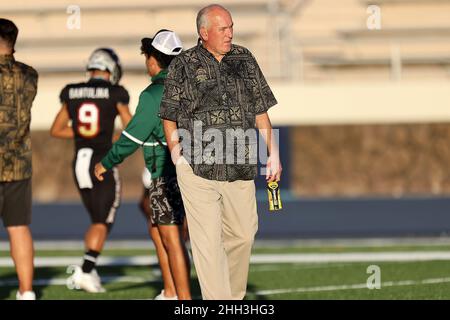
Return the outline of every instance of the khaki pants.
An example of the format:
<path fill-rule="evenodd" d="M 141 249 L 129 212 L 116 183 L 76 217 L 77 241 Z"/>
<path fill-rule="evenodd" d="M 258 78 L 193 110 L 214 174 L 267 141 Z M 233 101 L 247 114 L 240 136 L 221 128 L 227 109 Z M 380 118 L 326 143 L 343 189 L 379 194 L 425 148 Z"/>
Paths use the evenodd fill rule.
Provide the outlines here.
<path fill-rule="evenodd" d="M 177 164 L 177 177 L 185 208 L 194 262 L 204 300 L 220 300 L 243 299 L 246 291 L 251 250 L 258 225 L 254 180 L 246 181 L 241 180 L 232 182 L 227 182 L 208 180 L 195 175 L 188 164 Z"/>

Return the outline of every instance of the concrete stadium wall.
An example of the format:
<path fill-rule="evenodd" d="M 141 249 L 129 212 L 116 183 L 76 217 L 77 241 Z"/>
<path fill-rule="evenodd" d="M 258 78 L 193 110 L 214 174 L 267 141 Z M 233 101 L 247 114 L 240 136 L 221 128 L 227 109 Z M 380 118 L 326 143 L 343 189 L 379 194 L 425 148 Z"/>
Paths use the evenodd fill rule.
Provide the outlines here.
<path fill-rule="evenodd" d="M 308 197 L 348 196 L 353 197 L 380 195 L 387 196 L 418 195 L 441 195 L 450 193 L 450 171 L 447 166 L 450 161 L 450 97 L 446 83 L 418 82 L 397 84 L 362 84 L 306 86 L 274 83 L 272 85 L 279 104 L 269 111 L 275 127 L 289 127 L 280 144 L 289 156 L 286 173 L 290 175 L 289 184 L 295 194 Z M 54 139 L 49 136 L 48 130 L 59 108 L 58 95 L 66 79 L 48 81 L 44 78 L 40 84 L 40 91 L 33 107 L 32 133 L 34 161 L 34 196 L 36 201 L 45 202 L 78 199 L 71 172 L 73 142 Z M 124 184 L 123 193 L 125 199 L 135 200 L 140 196 L 142 189 L 140 176 L 143 168 L 142 153 L 138 152 L 120 167 Z M 127 88 L 132 89 L 132 110 L 137 100 L 137 96 L 148 80 L 143 76 L 124 80 Z"/>
<path fill-rule="evenodd" d="M 385 197 L 446 196 L 450 195 L 450 171 L 448 165 L 450 161 L 450 123 L 441 123 L 362 125 L 326 125 L 285 127 L 281 143 L 284 167 L 284 172 L 281 187 L 290 188 L 293 194 L 304 198 L 367 197 Z M 33 181 L 33 199 L 38 202 L 80 201 L 72 178 L 71 165 L 73 154 L 73 143 L 50 138 L 47 131 L 32 131 L 34 176 Z M 141 173 L 144 166 L 140 150 L 119 166 L 123 183 L 123 200 L 136 201 L 142 193 Z M 258 187 L 263 188 L 264 182 L 261 177 L 258 181 Z"/>
<path fill-rule="evenodd" d="M 370 197 L 441 196 L 450 194 L 450 122 L 442 123 L 364 125 L 337 125 L 296 127 L 292 129 L 290 145 L 292 149 L 290 170 L 291 174 L 291 187 L 295 194 L 305 197 Z"/>
<path fill-rule="evenodd" d="M 283 126 L 311 125 L 350 124 L 420 123 L 450 121 L 450 113 L 447 108 L 450 104 L 449 82 L 435 82 L 431 81 L 398 83 L 378 82 L 348 83 L 344 85 L 329 84 L 311 85 L 303 85 L 299 83 L 284 83 L 269 81 L 279 104 L 270 110 L 271 119 L 274 125 Z M 69 82 L 84 81 L 84 76 L 79 74 L 70 78 L 65 77 L 51 78 L 44 77 L 40 78 L 38 94 L 33 105 L 33 114 L 32 129 L 43 130 L 50 128 L 53 119 L 60 107 L 58 96 L 62 88 Z M 148 85 L 148 79 L 143 70 L 142 75 L 129 75 L 124 77 L 123 84 L 129 91 L 131 96 L 130 109 L 134 111 L 141 90 Z"/>

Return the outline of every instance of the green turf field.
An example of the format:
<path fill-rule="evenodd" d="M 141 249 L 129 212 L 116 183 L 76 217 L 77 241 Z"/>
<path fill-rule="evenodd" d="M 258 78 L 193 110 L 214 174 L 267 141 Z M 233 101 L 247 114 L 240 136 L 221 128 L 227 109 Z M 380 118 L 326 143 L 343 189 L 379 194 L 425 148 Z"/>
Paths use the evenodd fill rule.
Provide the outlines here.
<path fill-rule="evenodd" d="M 272 257 L 274 262 L 251 263 L 247 299 L 263 300 L 268 299 L 450 299 L 450 261 L 446 254 L 450 253 L 450 245 L 443 244 L 437 245 L 335 246 L 283 246 L 257 247 L 254 251 L 254 257 Z M 35 274 L 35 290 L 39 299 L 150 299 L 160 292 L 162 285 L 158 266 L 154 264 L 138 265 L 129 265 L 102 266 L 98 268 L 107 292 L 102 294 L 91 294 L 69 289 L 65 286 L 65 279 L 68 275 L 64 265 L 37 267 Z M 288 262 L 284 260 L 287 255 L 302 258 L 311 255 L 319 257 L 326 255 L 334 257 L 354 253 L 366 256 L 370 259 L 372 254 L 390 255 L 391 261 L 361 261 L 293 262 Z M 13 299 L 17 285 L 13 268 L 5 265 L 8 258 L 8 251 L 0 251 L 0 260 L 4 262 L 0 269 L 0 299 Z M 102 256 L 111 258 L 128 257 L 154 257 L 154 251 L 142 249 L 107 249 Z M 37 250 L 36 256 L 40 258 L 59 259 L 80 257 L 82 252 L 78 250 L 54 250 Z M 381 273 L 381 289 L 368 289 L 366 283 L 371 274 L 366 273 L 369 265 L 379 266 Z M 195 270 L 192 270 L 192 290 L 195 297 L 200 299 L 200 292 L 196 279 Z M 417 261 L 394 261 L 397 254 L 401 256 L 409 256 L 419 254 Z"/>

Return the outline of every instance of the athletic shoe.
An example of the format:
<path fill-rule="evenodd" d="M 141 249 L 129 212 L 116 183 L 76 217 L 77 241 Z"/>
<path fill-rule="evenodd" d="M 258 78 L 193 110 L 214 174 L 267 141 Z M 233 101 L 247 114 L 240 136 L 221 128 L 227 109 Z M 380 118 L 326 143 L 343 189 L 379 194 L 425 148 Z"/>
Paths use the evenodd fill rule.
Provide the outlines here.
<path fill-rule="evenodd" d="M 96 270 L 97 269 L 93 269 L 90 274 L 91 276 L 97 284 L 101 287 L 101 279 Z M 104 288 L 103 290 L 105 290 Z"/>
<path fill-rule="evenodd" d="M 166 297 L 164 294 L 164 290 L 162 290 L 160 294 L 155 297 L 154 300 L 178 300 L 178 297 L 176 295 L 172 297 Z"/>
<path fill-rule="evenodd" d="M 26 291 L 21 294 L 20 291 L 17 291 L 16 298 L 16 300 L 36 300 L 36 296 L 34 292 L 32 291 Z"/>
<path fill-rule="evenodd" d="M 67 282 L 70 288 L 82 289 L 90 293 L 102 293 L 107 291 L 101 286 L 101 281 L 99 276 L 95 269 L 88 273 L 84 273 L 80 266 L 75 266 L 73 274 L 68 278 Z"/>

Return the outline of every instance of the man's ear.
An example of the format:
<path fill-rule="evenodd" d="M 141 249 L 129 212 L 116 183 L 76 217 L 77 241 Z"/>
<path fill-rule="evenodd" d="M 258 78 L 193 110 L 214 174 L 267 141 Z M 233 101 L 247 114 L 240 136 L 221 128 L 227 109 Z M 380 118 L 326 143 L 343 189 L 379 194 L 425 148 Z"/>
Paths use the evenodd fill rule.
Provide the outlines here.
<path fill-rule="evenodd" d="M 205 27 L 201 27 L 200 30 L 200 35 L 201 39 L 207 41 L 208 39 L 208 33 L 206 28 Z"/>

